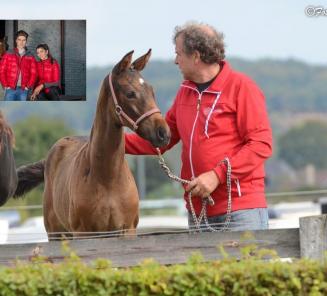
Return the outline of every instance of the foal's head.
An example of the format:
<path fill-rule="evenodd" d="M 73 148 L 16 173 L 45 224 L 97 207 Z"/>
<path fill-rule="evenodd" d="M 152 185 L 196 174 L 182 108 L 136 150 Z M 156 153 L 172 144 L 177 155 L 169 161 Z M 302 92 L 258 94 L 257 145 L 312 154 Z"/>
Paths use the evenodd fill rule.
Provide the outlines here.
<path fill-rule="evenodd" d="M 158 109 L 155 100 L 154 92 L 152 86 L 144 80 L 140 73 L 146 65 L 151 55 L 151 49 L 147 53 L 136 60 L 132 64 L 132 59 L 133 51 L 132 51 L 125 55 L 119 63 L 113 69 L 111 78 L 113 90 L 110 90 L 111 94 L 111 99 L 115 95 L 117 99 L 118 113 L 122 110 L 123 115 L 119 116 L 117 113 L 117 105 L 116 108 L 116 112 L 114 111 L 117 124 L 126 126 L 134 129 L 137 134 L 151 142 L 154 147 L 161 147 L 167 145 L 170 139 L 170 130 L 165 120 Z"/>
<path fill-rule="evenodd" d="M 2 55 L 3 54 L 7 51 L 5 50 L 8 50 L 7 37 L 3 37 L 5 38 L 0 38 L 0 59 Z"/>

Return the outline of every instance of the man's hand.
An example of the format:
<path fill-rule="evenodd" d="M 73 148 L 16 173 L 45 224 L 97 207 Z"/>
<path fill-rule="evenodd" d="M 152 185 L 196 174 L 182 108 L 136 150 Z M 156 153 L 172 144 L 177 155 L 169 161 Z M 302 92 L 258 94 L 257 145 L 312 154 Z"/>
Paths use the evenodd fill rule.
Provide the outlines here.
<path fill-rule="evenodd" d="M 200 175 L 191 181 L 186 187 L 186 192 L 191 192 L 193 196 L 198 196 L 203 198 L 207 198 L 219 185 L 220 183 L 218 178 L 216 174 L 213 170 L 207 172 Z"/>

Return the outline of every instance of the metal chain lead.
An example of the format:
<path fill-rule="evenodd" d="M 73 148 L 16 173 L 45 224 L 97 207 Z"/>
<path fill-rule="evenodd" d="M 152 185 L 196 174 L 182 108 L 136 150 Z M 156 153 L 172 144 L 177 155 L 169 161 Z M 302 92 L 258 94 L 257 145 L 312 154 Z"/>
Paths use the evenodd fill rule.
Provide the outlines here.
<path fill-rule="evenodd" d="M 231 165 L 229 160 L 230 159 L 226 157 L 222 162 L 226 163 L 227 169 L 226 175 L 227 175 L 226 181 L 228 198 L 226 215 L 226 219 L 224 225 L 222 229 L 218 230 L 210 226 L 207 215 L 207 204 L 214 205 L 214 201 L 211 196 L 207 198 L 202 199 L 202 206 L 201 211 L 199 216 L 197 218 L 193 205 L 191 193 L 188 194 L 188 199 L 190 207 L 193 220 L 197 230 L 201 232 L 201 227 L 200 227 L 202 219 L 205 221 L 205 224 L 208 229 L 213 232 L 221 232 L 227 230 L 231 220 L 231 209 L 232 205 L 231 192 Z M 190 181 L 181 178 L 173 174 L 165 162 L 163 157 L 159 148 L 156 148 L 160 165 L 169 178 L 173 180 L 182 184 L 189 184 Z"/>

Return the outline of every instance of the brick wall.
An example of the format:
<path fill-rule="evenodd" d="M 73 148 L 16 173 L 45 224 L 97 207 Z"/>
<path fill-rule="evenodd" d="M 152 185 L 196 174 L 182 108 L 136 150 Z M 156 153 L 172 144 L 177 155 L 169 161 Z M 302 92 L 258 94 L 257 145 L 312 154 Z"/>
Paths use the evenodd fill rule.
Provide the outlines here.
<path fill-rule="evenodd" d="M 78 21 L 74 20 L 75 21 L 66 21 L 65 24 L 65 70 L 65 83 L 66 95 L 71 95 L 86 96 L 86 22 L 82 20 Z"/>
<path fill-rule="evenodd" d="M 5 26 L 5 35 L 8 36 L 8 40 L 9 48 L 12 48 L 13 44 L 13 21 L 6 21 Z"/>
<path fill-rule="evenodd" d="M 18 30 L 22 30 L 26 31 L 29 35 L 27 46 L 30 51 L 36 56 L 36 46 L 41 43 L 45 43 L 48 44 L 51 53 L 56 60 L 60 63 L 61 59 L 60 52 L 61 43 L 60 38 L 60 20 L 48 20 L 44 21 L 40 20 L 34 21 L 27 20 L 29 21 L 19 20 L 18 23 Z"/>

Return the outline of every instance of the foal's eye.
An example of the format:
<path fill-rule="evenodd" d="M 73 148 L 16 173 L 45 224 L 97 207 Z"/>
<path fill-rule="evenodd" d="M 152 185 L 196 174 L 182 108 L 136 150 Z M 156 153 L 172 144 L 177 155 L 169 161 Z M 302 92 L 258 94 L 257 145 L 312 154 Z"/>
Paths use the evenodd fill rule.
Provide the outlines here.
<path fill-rule="evenodd" d="M 134 91 L 130 91 L 128 92 L 127 92 L 126 96 L 128 97 L 126 98 L 133 99 L 131 98 L 136 98 L 136 95 Z"/>

